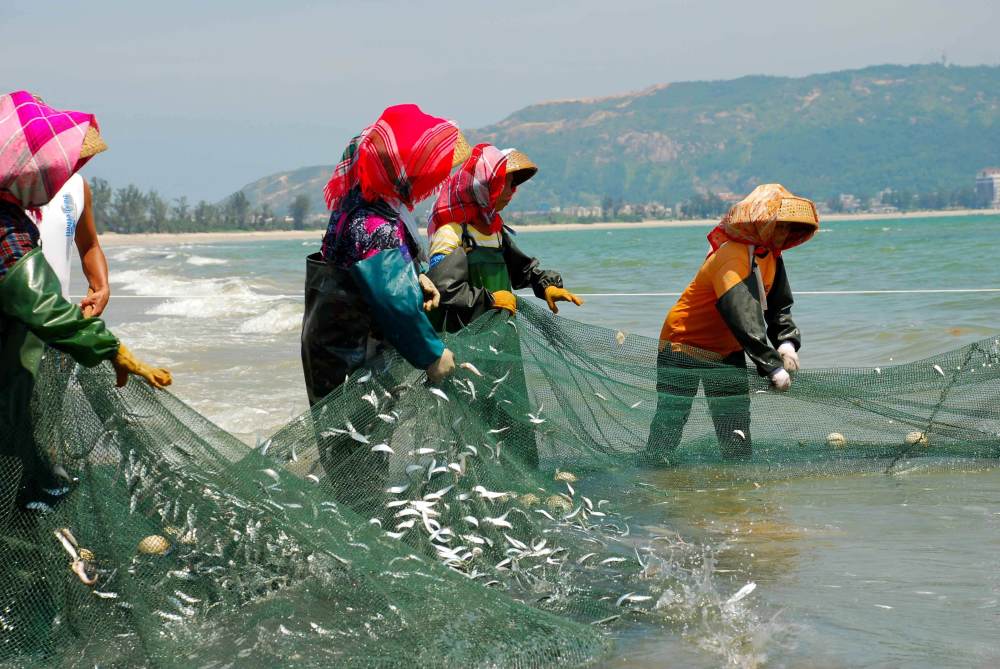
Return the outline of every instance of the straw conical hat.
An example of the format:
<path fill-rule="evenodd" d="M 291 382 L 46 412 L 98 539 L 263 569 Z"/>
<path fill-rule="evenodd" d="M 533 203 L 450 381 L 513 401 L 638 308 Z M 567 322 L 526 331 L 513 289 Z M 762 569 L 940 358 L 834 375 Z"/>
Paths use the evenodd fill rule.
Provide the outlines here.
<path fill-rule="evenodd" d="M 504 151 L 507 157 L 507 174 L 514 174 L 513 185 L 518 186 L 534 176 L 538 171 L 537 165 L 524 153 L 516 149 L 508 149 Z"/>
<path fill-rule="evenodd" d="M 471 147 L 461 131 L 459 131 L 453 154 L 453 161 L 452 166 L 453 168 L 458 166 L 465 162 L 471 155 Z"/>
<path fill-rule="evenodd" d="M 790 248 L 806 241 L 819 229 L 819 219 L 812 201 L 793 194 L 779 184 L 763 184 L 754 189 L 748 196 L 733 206 L 720 223 L 729 238 L 764 246 L 782 249 Z M 792 234 L 787 234 L 787 224 L 800 224 Z"/>
<path fill-rule="evenodd" d="M 84 159 L 92 157 L 97 154 L 107 150 L 108 146 L 104 141 L 96 127 L 90 126 L 86 132 L 80 154 L 80 158 Z"/>

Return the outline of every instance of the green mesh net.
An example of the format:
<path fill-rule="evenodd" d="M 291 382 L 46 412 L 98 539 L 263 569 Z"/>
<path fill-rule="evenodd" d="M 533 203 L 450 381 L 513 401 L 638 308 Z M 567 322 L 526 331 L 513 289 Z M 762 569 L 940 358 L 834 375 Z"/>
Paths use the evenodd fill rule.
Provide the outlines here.
<path fill-rule="evenodd" d="M 553 667 L 590 665 L 608 656 L 618 636 L 645 629 L 700 630 L 700 638 L 727 638 L 723 656 L 751 637 L 758 622 L 739 581 L 712 580 L 712 553 L 644 520 L 643 510 L 667 500 L 666 490 L 645 480 L 653 469 L 716 481 L 868 471 L 890 473 L 922 467 L 991 467 L 1000 455 L 1000 343 L 991 339 L 924 361 L 879 369 L 806 370 L 797 375 L 791 392 L 779 395 L 747 370 L 705 363 L 657 370 L 657 341 L 560 319 L 526 304 L 514 321 L 491 313 L 448 341 L 464 367 L 440 388 L 427 387 L 422 375 L 395 357 L 375 361 L 318 406 L 250 448 L 169 395 L 135 382 L 114 390 L 110 369 L 80 370 L 55 353 L 47 354 L 36 390 L 35 441 L 72 488 L 47 512 L 21 509 L 14 503 L 21 475 L 17 460 L 0 460 L 0 662 L 15 666 L 304 666 Z M 657 393 L 659 389 L 705 387 L 712 397 Z"/>

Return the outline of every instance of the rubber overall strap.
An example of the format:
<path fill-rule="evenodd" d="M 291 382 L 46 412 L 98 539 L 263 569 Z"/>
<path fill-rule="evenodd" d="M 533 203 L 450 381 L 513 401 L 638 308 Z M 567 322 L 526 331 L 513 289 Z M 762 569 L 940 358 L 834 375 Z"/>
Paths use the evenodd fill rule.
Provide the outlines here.
<path fill-rule="evenodd" d="M 754 275 L 757 282 L 762 313 L 766 313 L 767 309 L 767 297 L 761 271 L 756 261 L 756 247 L 752 245 L 748 247 L 750 260 L 751 271 Z"/>

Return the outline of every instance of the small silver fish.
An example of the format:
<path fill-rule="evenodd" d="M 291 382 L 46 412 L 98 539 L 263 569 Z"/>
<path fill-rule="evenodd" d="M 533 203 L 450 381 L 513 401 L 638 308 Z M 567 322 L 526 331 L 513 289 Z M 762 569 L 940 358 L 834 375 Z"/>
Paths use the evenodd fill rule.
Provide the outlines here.
<path fill-rule="evenodd" d="M 487 490 L 483 485 L 478 485 L 473 488 L 473 491 L 479 494 L 483 499 L 493 500 L 503 498 L 508 496 L 508 493 L 504 492 L 498 492 Z"/>
<path fill-rule="evenodd" d="M 176 590 L 174 594 L 180 599 L 189 604 L 193 604 L 200 603 L 202 600 L 188 595 L 180 590 Z"/>
<path fill-rule="evenodd" d="M 348 431 L 349 436 L 354 440 L 360 443 L 364 444 L 368 444 L 369 442 L 368 438 L 355 429 L 353 425 L 348 421 L 346 424 Z"/>
<path fill-rule="evenodd" d="M 945 376 L 945 372 L 943 370 L 939 365 L 936 364 L 932 366 L 934 370 L 943 377 Z"/>
<path fill-rule="evenodd" d="M 386 489 L 386 492 L 390 494 L 400 494 L 406 491 L 410 487 L 408 483 L 396 486 L 392 486 Z"/>
<path fill-rule="evenodd" d="M 394 450 L 386 443 L 381 443 L 371 447 L 371 452 L 383 453 L 391 455 L 395 454 Z"/>
<path fill-rule="evenodd" d="M 487 517 L 483 518 L 483 521 L 495 527 L 501 527 L 510 529 L 514 529 L 512 525 L 509 521 L 505 520 L 510 512 L 510 509 L 501 516 L 497 517 Z"/>
<path fill-rule="evenodd" d="M 626 602 L 638 602 L 647 601 L 653 598 L 645 595 L 637 595 L 634 591 L 621 596 L 614 605 L 619 606 Z"/>
<path fill-rule="evenodd" d="M 755 582 L 750 582 L 745 585 L 725 602 L 725 607 L 731 607 L 738 602 L 753 592 L 757 587 Z"/>
<path fill-rule="evenodd" d="M 446 401 L 451 402 L 447 395 L 444 391 L 438 388 L 431 387 L 429 390 L 432 394 L 445 400 Z"/>
<path fill-rule="evenodd" d="M 461 368 L 471 372 L 473 374 L 478 377 L 483 377 L 483 375 L 472 363 L 468 362 L 464 362 L 459 365 L 460 369 Z"/>

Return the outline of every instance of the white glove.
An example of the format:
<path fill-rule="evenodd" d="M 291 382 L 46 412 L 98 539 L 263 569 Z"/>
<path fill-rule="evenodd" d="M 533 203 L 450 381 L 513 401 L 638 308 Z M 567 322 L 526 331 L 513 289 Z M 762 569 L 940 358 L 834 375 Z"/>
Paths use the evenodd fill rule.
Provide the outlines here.
<path fill-rule="evenodd" d="M 789 372 L 797 372 L 800 368 L 800 363 L 798 354 L 793 343 L 789 342 L 783 342 L 777 350 L 782 359 L 784 369 Z"/>
<path fill-rule="evenodd" d="M 780 392 L 785 392 L 790 388 L 792 381 L 790 374 L 783 368 L 778 368 L 770 374 L 770 380 L 773 387 Z"/>

